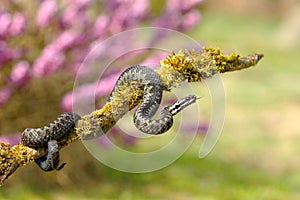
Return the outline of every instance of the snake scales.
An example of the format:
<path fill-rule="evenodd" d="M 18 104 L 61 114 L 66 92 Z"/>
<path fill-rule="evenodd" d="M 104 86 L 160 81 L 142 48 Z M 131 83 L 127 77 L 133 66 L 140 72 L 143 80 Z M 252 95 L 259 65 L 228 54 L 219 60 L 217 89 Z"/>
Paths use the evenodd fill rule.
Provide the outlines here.
<path fill-rule="evenodd" d="M 163 89 L 162 83 L 157 73 L 153 70 L 145 66 L 136 65 L 138 66 L 133 66 L 127 69 L 121 74 L 116 83 L 107 102 L 112 102 L 118 93 L 118 91 L 129 84 L 134 83 L 136 87 L 143 90 L 143 94 L 142 101 L 138 107 L 134 114 L 134 124 L 139 130 L 147 134 L 160 134 L 165 132 L 171 128 L 173 124 L 173 116 L 175 115 L 189 105 L 195 102 L 198 98 L 194 95 L 190 95 L 178 100 L 178 101 L 162 109 L 160 117 L 155 119 L 153 118 L 159 107 L 161 102 Z M 48 144 L 48 154 L 35 160 L 35 161 L 42 170 L 46 171 L 59 170 L 63 168 L 65 163 L 59 165 L 59 154 L 58 143 L 62 138 L 67 137 L 68 133 L 74 129 L 78 120 L 80 120 L 80 116 L 75 113 L 64 113 L 48 125 L 41 128 L 26 128 L 22 134 L 22 144 L 34 148 L 46 147 Z M 132 94 L 128 94 L 128 99 L 125 99 L 123 103 L 123 110 L 130 100 Z"/>

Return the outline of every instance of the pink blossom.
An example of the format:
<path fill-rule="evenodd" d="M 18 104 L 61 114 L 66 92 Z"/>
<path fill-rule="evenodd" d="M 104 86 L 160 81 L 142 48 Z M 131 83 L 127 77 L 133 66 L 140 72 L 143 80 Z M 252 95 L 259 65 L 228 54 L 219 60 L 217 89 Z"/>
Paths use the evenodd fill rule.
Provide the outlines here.
<path fill-rule="evenodd" d="M 15 145 L 19 143 L 20 143 L 21 139 L 21 135 L 20 133 L 16 133 L 16 134 L 7 135 L 3 136 L 0 136 L 0 142 L 7 142 L 11 144 L 11 146 Z"/>
<path fill-rule="evenodd" d="M 209 128 L 209 122 L 203 121 L 204 122 L 200 122 L 197 126 L 197 124 L 185 124 L 182 126 L 182 130 L 186 131 L 187 132 L 199 132 L 197 133 L 202 134 L 207 132 Z"/>
<path fill-rule="evenodd" d="M 61 103 L 61 107 L 66 111 L 71 111 L 73 107 L 73 105 L 77 105 L 75 106 L 79 107 L 79 104 L 84 107 L 92 107 L 88 104 L 88 102 L 92 102 L 93 99 L 95 99 L 95 91 L 97 84 L 98 83 L 90 83 L 81 86 L 75 89 L 71 92 L 67 93 L 63 98 L 62 102 Z M 87 111 L 85 110 L 89 108 L 87 108 L 83 110 Z"/>
<path fill-rule="evenodd" d="M 161 52 L 160 54 L 151 56 L 147 58 L 141 63 L 141 65 L 145 65 L 153 69 L 155 69 L 158 65 L 158 63 L 168 55 L 168 52 Z"/>
<path fill-rule="evenodd" d="M 166 0 L 165 10 L 169 12 L 179 11 L 179 10 L 181 6 L 182 3 L 183 5 L 183 1 L 179 0 Z"/>
<path fill-rule="evenodd" d="M 165 15 L 164 17 L 157 19 L 153 20 L 152 24 L 154 24 L 152 25 L 156 27 L 169 28 L 173 28 L 177 29 L 179 25 L 180 19 L 180 15 L 179 17 L 176 13 L 175 16 L 172 12 L 172 14 Z"/>
<path fill-rule="evenodd" d="M 76 40 L 79 36 L 78 32 L 77 32 L 73 30 L 67 30 L 63 32 L 62 32 L 54 42 L 52 45 L 54 45 L 57 50 L 65 50 L 71 48 L 76 44 Z"/>
<path fill-rule="evenodd" d="M 108 28 L 109 24 L 110 21 L 108 16 L 103 14 L 100 14 L 96 19 L 93 26 L 93 31 L 94 37 L 100 37 L 104 35 L 107 31 L 107 26 Z"/>
<path fill-rule="evenodd" d="M 96 91 L 97 98 L 103 97 L 105 95 L 111 92 L 115 84 L 115 83 L 120 75 L 120 71 L 119 73 L 114 74 L 108 77 L 105 77 L 101 79 L 98 83 L 98 85 Z"/>
<path fill-rule="evenodd" d="M 67 93 L 63 98 L 62 101 L 61 106 L 63 110 L 68 111 L 72 110 L 72 106 L 77 104 L 78 106 L 78 103 L 82 104 L 84 102 L 90 101 L 90 99 L 97 99 L 108 95 L 112 90 L 114 86 L 116 81 L 118 78 L 120 74 L 120 72 L 111 75 L 107 77 L 102 78 L 99 82 L 95 82 L 87 84 L 85 84 L 75 89 L 71 92 Z"/>
<path fill-rule="evenodd" d="M 199 5 L 199 4 L 203 2 L 203 0 L 189 0 L 187 1 L 180 1 L 181 5 L 181 10 L 184 12 L 188 11 L 194 8 Z"/>
<path fill-rule="evenodd" d="M 101 146 L 102 147 L 106 149 L 108 149 L 112 147 L 112 142 L 109 138 L 108 135 L 104 135 L 102 136 L 98 138 L 97 137 L 95 141 L 97 141 Z"/>
<path fill-rule="evenodd" d="M 33 76 L 38 77 L 46 76 L 47 75 L 51 74 L 61 67 L 63 64 L 65 60 L 65 57 L 61 51 L 57 49 L 53 46 L 49 45 L 44 49 L 42 53 L 33 64 Z"/>
<path fill-rule="evenodd" d="M 5 11 L 4 12 L 0 12 L 0 39 L 3 38 L 5 38 L 7 35 L 9 26 L 10 26 L 12 18 L 11 20 L 11 14 Z"/>
<path fill-rule="evenodd" d="M 179 28 L 179 30 L 183 31 L 187 31 L 194 27 L 199 21 L 201 16 L 200 17 L 200 13 L 196 10 L 191 10 L 191 11 L 187 13 L 187 14 L 182 17 L 181 22 Z"/>
<path fill-rule="evenodd" d="M 83 24 L 87 24 L 89 20 L 86 14 L 87 9 L 88 9 L 92 2 L 91 0 L 64 0 L 64 1 L 67 5 L 66 9 L 63 12 L 60 19 L 61 24 L 63 27 L 67 27 L 73 25 Z"/>
<path fill-rule="evenodd" d="M 167 0 L 166 2 L 166 6 L 165 8 L 167 12 L 176 12 L 183 13 L 187 12 L 192 9 L 203 1 L 204 0 L 189 0 L 185 1 L 179 0 Z"/>
<path fill-rule="evenodd" d="M 71 4 L 76 7 L 80 9 L 85 9 L 90 5 L 92 1 L 90 0 L 64 0 L 64 3 L 67 4 L 71 5 Z"/>
<path fill-rule="evenodd" d="M 110 7 L 111 17 L 110 27 L 109 28 L 112 33 L 116 33 L 126 29 L 129 28 L 137 26 L 139 24 L 140 20 L 146 18 L 146 17 L 149 13 L 148 14 L 149 6 L 149 2 L 144 0 L 125 0 L 127 1 L 122 1 L 115 3 L 117 2 L 112 1 L 112 3 L 107 3 Z"/>
<path fill-rule="evenodd" d="M 154 26 L 176 29 L 178 30 L 185 31 L 197 23 L 200 17 L 199 13 L 197 14 L 198 11 L 194 10 L 191 9 L 203 1 L 201 0 L 182 1 L 180 0 L 167 0 L 166 3 L 166 7 L 165 5 L 164 11 L 161 17 L 157 19 L 152 22 Z"/>
<path fill-rule="evenodd" d="M 12 23 L 10 24 L 9 31 L 10 35 L 15 36 L 17 36 L 23 33 L 24 33 L 26 26 L 26 19 L 24 14 L 22 13 L 17 13 L 13 15 Z"/>
<path fill-rule="evenodd" d="M 118 1 L 120 0 L 113 1 L 115 0 L 106 0 L 104 1 L 107 8 L 108 12 L 114 12 L 122 3 L 125 4 L 129 1 L 128 0 Z"/>
<path fill-rule="evenodd" d="M 46 27 L 50 24 L 57 13 L 58 9 L 58 6 L 56 1 L 54 0 L 45 0 L 43 1 L 42 1 L 37 14 L 36 20 L 37 26 L 42 28 Z"/>
<path fill-rule="evenodd" d="M 126 134 L 126 135 L 121 138 L 124 145 L 128 146 L 132 146 L 136 144 L 138 139 L 136 137 L 129 135 Z"/>
<path fill-rule="evenodd" d="M 30 66 L 28 62 L 26 61 L 22 61 L 18 63 L 17 63 L 13 68 L 9 78 L 10 82 L 15 86 L 21 86 L 23 85 L 29 80 L 30 74 L 29 75 L 30 70 Z"/>
<path fill-rule="evenodd" d="M 0 68 L 3 66 L 1 65 L 13 59 L 14 57 L 14 50 L 10 48 L 7 44 L 8 43 L 6 43 L 2 41 L 0 41 Z"/>
<path fill-rule="evenodd" d="M 87 9 L 90 5 L 92 1 L 90 0 L 74 0 L 76 1 L 72 1 L 70 2 L 74 4 L 80 9 Z"/>
<path fill-rule="evenodd" d="M 85 0 L 39 0 L 30 2 L 34 8 L 38 3 L 38 9 L 36 13 L 32 12 L 26 12 L 26 17 L 22 12 L 22 8 L 25 11 L 24 4 L 20 4 L 17 10 L 8 4 L 8 11 L 0 11 L 0 67 L 12 61 L 17 64 L 13 67 L 11 72 L 7 76 L 1 78 L 8 80 L 8 86 L 20 86 L 26 83 L 29 78 L 42 77 L 52 73 L 62 68 L 66 68 L 72 73 L 79 71 L 81 80 L 90 73 L 89 68 L 85 70 L 79 69 L 81 63 L 90 50 L 105 38 L 115 33 L 131 28 L 151 24 L 184 31 L 188 30 L 198 22 L 200 16 L 198 12 L 192 9 L 203 0 L 191 0 L 187 1 L 173 0 L 166 0 L 166 5 L 162 13 L 158 14 L 151 13 L 150 5 L 150 1 L 144 0 L 105 0 L 103 4 L 103 8 L 98 9 L 97 1 Z M 80 90 L 75 90 L 73 96 L 76 103 L 91 97 L 99 98 L 107 95 L 112 90 L 119 73 L 107 75 L 102 80 L 98 82 L 88 84 Z M 92 56 L 96 56 L 95 61 L 100 61 L 107 56 L 110 58 L 116 57 L 127 52 L 128 48 L 135 40 L 133 35 L 131 39 L 127 36 L 118 43 L 97 49 Z M 161 40 L 166 35 L 160 34 L 153 37 L 148 44 L 155 44 Z M 130 60 L 132 56 L 138 56 L 135 54 L 127 54 L 121 57 L 125 60 Z M 149 62 L 156 63 L 159 58 L 151 58 L 154 60 L 145 60 L 146 64 Z M 29 60 L 33 62 L 32 68 L 24 61 L 19 60 Z M 73 102 L 66 94 L 66 102 Z M 65 103 L 63 107 L 67 107 L 73 103 Z M 12 36 L 19 36 L 24 34 L 25 37 L 9 37 Z M 11 48 L 10 44 L 19 46 Z M 149 67 L 156 67 L 155 63 Z M 10 13 L 16 12 L 17 11 L 12 17 Z M 28 32 L 24 32 L 27 27 Z"/>
<path fill-rule="evenodd" d="M 73 106 L 73 102 L 75 101 L 73 97 L 73 93 L 74 91 L 70 92 L 69 92 L 65 94 L 61 101 L 61 105 L 60 103 L 62 109 L 65 111 L 71 111 Z"/>
<path fill-rule="evenodd" d="M 12 91 L 10 87 L 6 86 L 7 87 L 2 87 L 4 88 L 0 89 L 0 106 L 6 103 L 9 98 L 11 97 L 12 93 Z"/>
<path fill-rule="evenodd" d="M 83 9 L 82 9 L 75 4 L 70 4 L 63 12 L 60 17 L 59 19 L 60 23 L 60 26 L 65 29 L 72 26 L 76 27 L 80 27 L 84 29 L 84 27 L 88 25 L 89 21 L 89 19 Z"/>
<path fill-rule="evenodd" d="M 128 3 L 129 7 L 129 13 L 133 16 L 131 17 L 138 18 L 143 18 L 148 15 L 149 9 L 149 1 L 147 0 L 130 0 L 132 1 Z"/>
<path fill-rule="evenodd" d="M 107 139 L 111 141 L 111 143 L 115 143 L 114 141 L 122 142 L 122 145 L 129 146 L 133 146 L 138 140 L 138 138 L 136 137 L 125 133 L 117 127 L 115 126 L 110 130 L 108 134 L 106 134 L 107 138 Z M 134 134 L 138 135 L 138 133 L 131 133 L 131 134 L 135 135 Z"/>

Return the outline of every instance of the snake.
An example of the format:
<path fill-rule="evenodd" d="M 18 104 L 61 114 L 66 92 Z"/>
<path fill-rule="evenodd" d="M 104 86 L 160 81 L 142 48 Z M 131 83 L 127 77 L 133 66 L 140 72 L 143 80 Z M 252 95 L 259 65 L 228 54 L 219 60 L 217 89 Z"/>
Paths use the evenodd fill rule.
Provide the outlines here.
<path fill-rule="evenodd" d="M 59 153 L 58 142 L 63 138 L 67 136 L 67 134 L 74 130 L 77 121 L 82 118 L 78 114 L 70 112 L 63 113 L 52 122 L 45 126 L 40 128 L 26 128 L 22 133 L 21 143 L 26 146 L 33 148 L 41 148 L 47 146 L 48 150 L 48 154 L 39 158 L 35 159 L 35 161 L 40 168 L 45 171 L 59 170 L 64 167 L 65 163 L 59 165 Z"/>
<path fill-rule="evenodd" d="M 188 95 L 165 107 L 161 111 L 159 117 L 155 118 L 153 117 L 158 110 L 162 100 L 163 89 L 163 85 L 157 73 L 152 69 L 146 66 L 136 65 L 126 69 L 119 77 L 115 84 L 113 89 L 106 103 L 116 104 L 117 99 L 121 100 L 121 104 L 111 111 L 116 115 L 123 115 L 129 110 L 126 110 L 131 98 L 135 95 L 126 93 L 124 97 L 124 88 L 129 87 L 133 87 L 132 91 L 143 90 L 143 95 L 140 104 L 138 105 L 133 117 L 133 121 L 136 127 L 143 133 L 155 135 L 164 133 L 172 127 L 173 123 L 173 116 L 174 116 L 185 108 L 193 103 L 198 99 L 196 95 Z M 60 116 L 48 125 L 41 128 L 26 128 L 22 134 L 22 143 L 27 146 L 34 148 L 44 147 L 48 147 L 48 154 L 35 160 L 36 164 L 44 171 L 60 170 L 64 167 L 65 163 L 59 165 L 59 156 L 58 141 L 76 127 L 76 122 L 82 118 L 78 114 L 70 112 L 61 114 Z"/>

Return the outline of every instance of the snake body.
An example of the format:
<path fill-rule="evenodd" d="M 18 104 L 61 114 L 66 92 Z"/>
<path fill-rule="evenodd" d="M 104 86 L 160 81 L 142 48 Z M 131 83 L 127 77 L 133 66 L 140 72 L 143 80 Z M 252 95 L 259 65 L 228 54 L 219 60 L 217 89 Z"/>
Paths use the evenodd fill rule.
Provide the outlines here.
<path fill-rule="evenodd" d="M 50 171 L 55 169 L 58 170 L 62 168 L 64 164 L 59 166 L 59 152 L 57 143 L 60 139 L 64 137 L 75 128 L 76 123 L 81 117 L 75 113 L 70 112 L 68 113 L 64 113 L 62 114 L 52 122 L 50 124 L 40 128 L 27 128 L 23 131 L 22 136 L 21 143 L 26 146 L 34 148 L 39 148 L 43 147 L 48 146 L 48 154 L 42 157 L 35 160 L 36 163 L 45 171 Z"/>
<path fill-rule="evenodd" d="M 157 73 L 153 70 L 145 66 L 136 65 L 124 71 L 120 76 L 116 83 L 108 101 L 108 102 L 112 102 L 116 99 L 116 94 L 120 94 L 119 88 L 123 88 L 124 84 L 127 87 L 133 87 L 136 89 L 143 89 L 143 94 L 142 101 L 138 107 L 134 114 L 133 120 L 136 127 L 141 131 L 147 134 L 161 134 L 167 131 L 172 127 L 173 123 L 173 116 L 175 115 L 187 106 L 195 102 L 198 98 L 194 95 L 189 95 L 166 107 L 161 111 L 159 118 L 153 120 L 153 117 L 157 111 L 160 105 L 162 98 L 163 89 L 163 85 Z M 132 98 L 129 93 L 126 97 L 122 96 L 122 106 L 124 107 L 128 106 L 130 98 Z M 127 112 L 128 110 L 119 107 L 115 110 L 124 110 Z M 134 84 L 127 85 L 132 82 Z"/>
<path fill-rule="evenodd" d="M 152 106 L 147 106 L 146 104 L 142 104 L 137 110 L 134 115 L 134 123 L 137 128 L 141 131 L 148 134 L 161 134 L 167 131 L 172 127 L 173 123 L 173 116 L 180 112 L 182 110 L 189 105 L 195 102 L 196 102 L 197 98 L 195 95 L 189 95 L 166 107 L 162 109 L 161 113 L 161 117 L 157 119 L 152 118 L 155 113 L 151 107 Z"/>
<path fill-rule="evenodd" d="M 171 128 L 173 124 L 173 116 L 189 105 L 195 102 L 198 98 L 194 95 L 189 95 L 162 109 L 159 118 L 154 119 L 153 117 L 157 111 L 160 105 L 162 97 L 163 87 L 162 83 L 157 73 L 153 70 L 145 66 L 137 65 L 126 69 L 119 77 L 106 103 L 112 104 L 112 112 L 116 119 L 115 121 L 120 118 L 129 110 L 128 106 L 134 97 L 134 93 L 137 91 L 142 91 L 142 99 L 134 115 L 134 124 L 139 130 L 147 134 L 160 134 L 165 132 Z M 75 128 L 77 122 L 80 118 L 80 116 L 74 113 L 63 113 L 55 120 L 48 125 L 41 128 L 34 129 L 30 128 L 25 129 L 22 135 L 22 144 L 34 148 L 46 147 L 48 144 L 48 154 L 35 160 L 35 161 L 43 171 L 61 170 L 65 163 L 59 166 L 59 154 L 58 143 L 60 139 L 66 136 L 69 132 Z M 132 93 L 127 93 L 127 88 L 132 88 L 128 90 Z M 115 124 L 111 124 L 112 127 Z"/>

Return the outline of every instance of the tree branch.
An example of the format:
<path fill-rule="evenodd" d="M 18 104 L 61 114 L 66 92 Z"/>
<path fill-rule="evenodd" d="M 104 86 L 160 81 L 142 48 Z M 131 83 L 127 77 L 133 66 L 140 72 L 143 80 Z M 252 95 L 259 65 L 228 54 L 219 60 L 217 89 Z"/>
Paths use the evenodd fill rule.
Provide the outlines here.
<path fill-rule="evenodd" d="M 172 88 L 176 87 L 182 82 L 186 80 L 190 82 L 198 82 L 204 79 L 211 78 L 214 74 L 244 69 L 256 65 L 263 56 L 263 54 L 253 54 L 243 57 L 237 54 L 233 53 L 225 55 L 218 49 L 204 47 L 201 51 L 187 50 L 181 50 L 176 53 L 172 53 L 164 59 L 160 61 L 160 68 L 156 70 L 157 73 L 162 81 L 164 90 L 170 91 Z M 82 117 L 78 122 L 74 131 L 68 134 L 68 136 L 59 141 L 59 148 L 63 148 L 80 139 L 91 139 L 102 135 L 108 132 L 125 113 L 138 105 L 143 96 L 143 90 L 137 90 L 132 87 L 125 87 L 117 91 L 121 94 L 114 97 L 112 101 L 105 104 L 102 108 Z M 19 166 L 24 166 L 47 153 L 46 147 L 37 149 L 30 148 L 21 144 L 21 143 L 11 147 L 10 143 L 0 143 L 0 184 L 3 184 L 5 180 L 17 170 Z M 129 107 L 126 111 L 122 105 L 124 95 L 126 96 L 131 95 L 129 105 Z"/>

